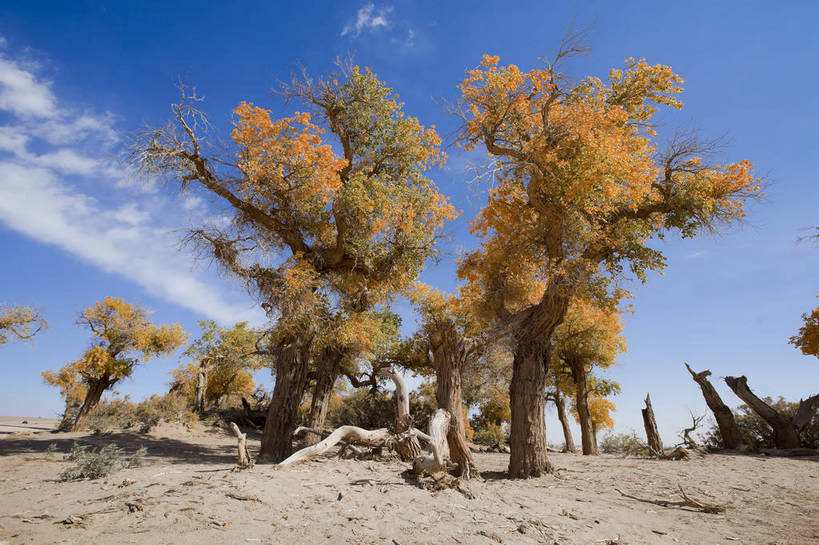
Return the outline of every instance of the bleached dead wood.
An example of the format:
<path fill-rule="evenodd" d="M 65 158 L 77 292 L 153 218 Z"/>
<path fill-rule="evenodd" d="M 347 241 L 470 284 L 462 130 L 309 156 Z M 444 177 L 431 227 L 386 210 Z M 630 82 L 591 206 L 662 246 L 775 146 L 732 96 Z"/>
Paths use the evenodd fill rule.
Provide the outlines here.
<path fill-rule="evenodd" d="M 234 434 L 237 438 L 238 443 L 237 470 L 251 469 L 255 466 L 253 460 L 250 456 L 247 447 L 247 436 L 239 430 L 238 426 L 234 423 L 231 423 L 230 426 Z"/>
<path fill-rule="evenodd" d="M 347 443 L 375 447 L 384 445 L 392 436 L 388 429 L 384 428 L 373 430 L 366 430 L 362 428 L 354 426 L 341 426 L 335 430 L 326 438 L 315 444 L 300 450 L 278 464 L 279 467 L 283 467 L 318 457 L 342 441 Z"/>
<path fill-rule="evenodd" d="M 380 374 L 389 377 L 393 382 L 395 386 L 396 417 L 395 422 L 395 431 L 397 435 L 391 446 L 398 454 L 401 460 L 407 462 L 414 459 L 421 454 L 421 447 L 415 434 L 403 434 L 412 428 L 412 419 L 409 407 L 409 389 L 403 377 L 394 368 L 391 367 L 380 370 Z"/>
<path fill-rule="evenodd" d="M 449 428 L 451 416 L 448 411 L 441 409 L 437 409 L 430 419 L 428 435 L 418 432 L 418 436 L 423 439 L 429 444 L 431 452 L 429 454 L 416 457 L 413 463 L 413 472 L 419 475 L 425 473 L 435 473 L 446 469 L 443 450 L 447 442 L 447 433 Z"/>

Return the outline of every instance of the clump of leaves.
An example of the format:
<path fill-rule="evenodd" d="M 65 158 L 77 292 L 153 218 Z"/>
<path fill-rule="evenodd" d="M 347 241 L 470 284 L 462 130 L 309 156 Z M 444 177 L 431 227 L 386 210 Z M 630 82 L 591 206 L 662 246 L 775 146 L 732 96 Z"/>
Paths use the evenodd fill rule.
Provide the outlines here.
<path fill-rule="evenodd" d="M 141 467 L 144 463 L 147 448 L 141 447 L 133 454 L 129 456 L 114 444 L 108 444 L 96 451 L 90 450 L 88 446 L 75 443 L 69 453 L 65 456 L 65 460 L 74 463 L 59 475 L 59 480 L 64 482 L 87 479 L 92 480 L 105 477 L 124 468 Z"/>
<path fill-rule="evenodd" d="M 616 454 L 626 456 L 647 456 L 651 453 L 644 441 L 638 437 L 636 433 L 632 432 L 631 434 L 622 433 L 618 434 L 608 434 L 603 437 L 599 444 L 600 451 L 607 454 Z"/>
<path fill-rule="evenodd" d="M 47 448 L 45 452 L 48 455 L 52 455 L 56 454 L 58 450 L 57 448 L 57 444 L 55 443 L 50 443 Z"/>
<path fill-rule="evenodd" d="M 503 445 L 508 440 L 508 436 L 504 431 L 502 426 L 494 423 L 489 423 L 484 427 L 476 430 L 473 439 L 475 443 L 492 446 L 496 444 Z"/>

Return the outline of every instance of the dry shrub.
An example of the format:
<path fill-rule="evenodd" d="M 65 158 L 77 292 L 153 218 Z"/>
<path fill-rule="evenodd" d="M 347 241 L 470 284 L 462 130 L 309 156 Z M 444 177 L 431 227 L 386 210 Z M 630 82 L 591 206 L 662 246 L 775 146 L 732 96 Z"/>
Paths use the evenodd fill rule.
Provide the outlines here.
<path fill-rule="evenodd" d="M 105 477 L 123 468 L 141 467 L 144 463 L 144 458 L 147 452 L 146 447 L 141 447 L 132 455 L 128 456 L 114 444 L 109 444 L 96 451 L 89 451 L 89 447 L 74 443 L 70 452 L 65 456 L 65 460 L 74 463 L 58 476 L 60 481 L 91 480 Z"/>
<path fill-rule="evenodd" d="M 87 422 L 87 426 L 96 433 L 101 433 L 116 429 L 135 429 L 144 434 L 162 421 L 175 422 L 191 425 L 198 420 L 196 414 L 192 412 L 185 399 L 177 393 L 169 393 L 161 396 L 155 395 L 139 403 L 132 403 L 127 396 L 123 399 L 103 400 L 90 413 Z"/>
<path fill-rule="evenodd" d="M 621 433 L 619 434 L 606 434 L 601 440 L 599 444 L 600 451 L 607 454 L 614 454 L 626 456 L 649 456 L 650 452 L 647 445 L 639 438 L 634 431 L 630 434 Z"/>

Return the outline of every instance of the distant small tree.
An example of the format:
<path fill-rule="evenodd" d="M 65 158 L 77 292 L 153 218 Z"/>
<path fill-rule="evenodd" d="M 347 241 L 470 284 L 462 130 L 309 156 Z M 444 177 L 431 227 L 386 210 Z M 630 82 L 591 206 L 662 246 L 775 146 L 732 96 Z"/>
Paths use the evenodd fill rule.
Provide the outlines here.
<path fill-rule="evenodd" d="M 31 338 L 47 326 L 47 322 L 42 317 L 39 311 L 30 306 L 21 306 L 23 305 L 11 306 L 0 303 L 0 345 L 7 343 L 10 337 L 23 340 Z"/>
<path fill-rule="evenodd" d="M 48 384 L 59 387 L 67 402 L 67 409 L 59 429 L 76 431 L 81 429 L 89 413 L 98 403 L 103 393 L 122 379 L 131 375 L 135 366 L 141 361 L 147 361 L 153 357 L 170 353 L 186 342 L 187 335 L 179 324 L 167 326 L 156 326 L 149 321 L 147 310 L 127 303 L 122 298 L 106 297 L 103 302 L 98 302 L 81 313 L 76 323 L 90 327 L 94 341 L 79 360 L 70 363 L 55 371 L 46 371 L 41 374 Z M 79 406 L 75 415 L 68 411 L 71 406 Z"/>
<path fill-rule="evenodd" d="M 191 400 L 195 411 L 201 414 L 205 409 L 207 403 L 217 403 L 228 395 L 251 395 L 255 389 L 252 371 L 262 368 L 263 361 L 256 348 L 256 342 L 261 333 L 249 327 L 246 321 L 237 323 L 231 328 L 220 327 L 214 320 L 198 320 L 203 334 L 189 345 L 183 354 L 194 361 L 181 366 L 173 372 L 175 388 L 181 390 L 184 396 Z"/>
<path fill-rule="evenodd" d="M 801 350 L 803 354 L 819 357 L 819 306 L 809 314 L 802 314 L 804 324 L 799 330 L 797 335 L 791 337 L 789 342 Z"/>

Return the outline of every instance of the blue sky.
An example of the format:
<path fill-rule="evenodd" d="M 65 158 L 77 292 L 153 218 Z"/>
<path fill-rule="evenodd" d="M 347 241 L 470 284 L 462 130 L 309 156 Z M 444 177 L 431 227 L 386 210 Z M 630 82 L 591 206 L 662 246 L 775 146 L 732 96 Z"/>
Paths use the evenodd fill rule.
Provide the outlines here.
<path fill-rule="evenodd" d="M 717 237 L 681 241 L 671 237 L 661 244 L 670 262 L 664 275 L 651 275 L 646 286 L 634 286 L 636 315 L 627 317 L 628 351 L 610 373 L 623 387 L 615 417 L 617 431 L 641 430 L 640 402 L 650 390 L 663 436 L 670 440 L 688 419 L 687 411 L 705 412 L 705 404 L 682 364 L 688 360 L 696 370 L 710 368 L 716 377 L 745 373 L 756 392 L 796 399 L 815 392 L 819 383 L 819 361 L 799 354 L 786 341 L 800 326 L 800 315 L 819 304 L 819 246 L 796 241 L 819 222 L 819 188 L 814 167 L 819 161 L 819 74 L 816 70 L 818 6 L 812 2 L 782 2 L 772 13 L 769 2 L 696 2 L 674 7 L 656 2 L 500 2 L 285 3 L 179 3 L 175 2 L 41 3 L 6 1 L 0 13 L 0 302 L 39 305 L 52 326 L 32 343 L 5 344 L 0 353 L 0 414 L 53 416 L 62 410 L 58 392 L 43 386 L 39 372 L 77 358 L 88 344 L 87 332 L 72 324 L 78 311 L 109 294 L 153 308 L 157 322 L 178 322 L 195 334 L 197 318 L 205 316 L 224 322 L 264 319 L 252 300 L 232 281 L 176 246 L 182 230 L 221 213 L 200 194 L 179 195 L 159 186 L 131 181 L 116 160 L 128 134 L 144 125 L 167 121 L 179 78 L 197 86 L 213 124 L 227 136 L 232 108 L 243 99 L 288 114 L 271 90 L 299 61 L 315 74 L 328 70 L 334 57 L 352 53 L 359 64 L 370 66 L 401 95 L 408 113 L 450 135 L 456 122 L 444 112 L 440 102 L 455 99 L 458 80 L 488 52 L 526 69 L 553 49 L 574 19 L 576 27 L 594 25 L 589 37 L 592 53 L 571 65 L 573 75 L 601 75 L 631 56 L 669 65 L 686 79 L 683 112 L 664 115 L 665 128 L 695 127 L 706 137 L 726 135 L 725 161 L 749 158 L 768 179 L 767 200 L 751 205 L 747 224 Z M 432 176 L 465 214 L 450 226 L 442 261 L 426 270 L 423 280 L 445 289 L 455 288 L 454 258 L 475 244 L 465 223 L 483 202 L 483 189 L 467 187 L 469 158 L 452 149 L 449 164 Z M 137 398 L 165 390 L 169 370 L 179 364 L 177 355 L 144 365 L 117 390 Z M 714 383 L 730 405 L 739 402 L 719 379 Z M 405 304 L 398 304 L 409 332 L 414 324 Z M 548 432 L 550 439 L 559 439 L 554 418 Z"/>

